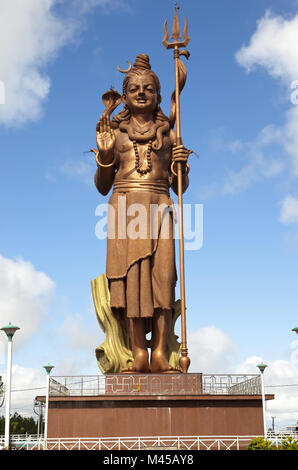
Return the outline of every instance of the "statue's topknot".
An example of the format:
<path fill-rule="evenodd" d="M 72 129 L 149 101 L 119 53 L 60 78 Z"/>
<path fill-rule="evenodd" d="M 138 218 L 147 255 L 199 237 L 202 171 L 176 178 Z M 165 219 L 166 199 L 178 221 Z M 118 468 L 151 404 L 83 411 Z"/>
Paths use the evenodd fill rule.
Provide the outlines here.
<path fill-rule="evenodd" d="M 151 70 L 151 64 L 150 66 L 149 56 L 146 54 L 138 54 L 136 58 L 135 62 L 133 66 L 133 70 L 134 69 Z"/>

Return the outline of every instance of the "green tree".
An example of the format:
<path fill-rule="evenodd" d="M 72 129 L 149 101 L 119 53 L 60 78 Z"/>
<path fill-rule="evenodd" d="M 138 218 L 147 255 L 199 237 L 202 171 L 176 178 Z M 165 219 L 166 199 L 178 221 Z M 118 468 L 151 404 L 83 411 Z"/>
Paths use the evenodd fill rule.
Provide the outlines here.
<path fill-rule="evenodd" d="M 22 416 L 16 412 L 10 417 L 10 430 L 11 434 L 36 434 L 37 432 L 37 424 L 34 419 L 33 417 L 26 417 Z M 5 429 L 5 420 L 4 416 L 0 416 L 0 434 L 4 435 Z"/>
<path fill-rule="evenodd" d="M 5 431 L 5 420 L 4 416 L 0 416 L 0 435 L 3 435 Z"/>

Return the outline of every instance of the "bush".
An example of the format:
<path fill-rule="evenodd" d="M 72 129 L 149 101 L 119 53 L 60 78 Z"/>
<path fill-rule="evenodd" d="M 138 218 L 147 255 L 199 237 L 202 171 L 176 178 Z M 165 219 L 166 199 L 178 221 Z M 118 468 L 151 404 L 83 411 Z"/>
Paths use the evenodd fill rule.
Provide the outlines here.
<path fill-rule="evenodd" d="M 288 437 L 287 439 L 282 441 L 281 444 L 277 447 L 271 442 L 267 440 L 266 441 L 263 437 L 259 437 L 254 439 L 253 439 L 247 449 L 248 450 L 298 450 L 298 440 L 294 440 L 292 437 Z"/>
<path fill-rule="evenodd" d="M 275 450 L 275 448 L 270 441 L 267 440 L 262 437 L 258 437 L 254 439 L 253 439 L 248 447 L 247 451 L 248 450 Z"/>
<path fill-rule="evenodd" d="M 287 439 L 282 442 L 280 449 L 283 450 L 298 450 L 298 440 L 294 440 L 292 437 L 288 437 Z"/>

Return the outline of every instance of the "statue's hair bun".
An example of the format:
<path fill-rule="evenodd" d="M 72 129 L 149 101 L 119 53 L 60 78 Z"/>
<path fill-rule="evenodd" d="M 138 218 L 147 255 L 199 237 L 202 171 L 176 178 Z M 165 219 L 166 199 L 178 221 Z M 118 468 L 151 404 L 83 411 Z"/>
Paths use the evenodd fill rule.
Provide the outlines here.
<path fill-rule="evenodd" d="M 147 70 L 151 70 L 151 64 L 150 66 L 149 56 L 146 54 L 138 54 L 135 61 L 134 66 L 133 64 L 133 69 L 140 69 Z"/>

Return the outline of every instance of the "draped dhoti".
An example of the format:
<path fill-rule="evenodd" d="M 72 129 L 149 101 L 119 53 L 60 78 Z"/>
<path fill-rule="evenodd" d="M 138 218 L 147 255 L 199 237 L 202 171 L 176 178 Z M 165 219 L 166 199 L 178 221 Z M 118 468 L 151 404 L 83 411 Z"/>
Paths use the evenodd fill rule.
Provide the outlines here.
<path fill-rule="evenodd" d="M 110 305 L 113 311 L 123 313 L 129 318 L 149 318 L 153 316 L 155 309 L 173 310 L 175 303 L 175 287 L 177 279 L 175 259 L 174 220 L 174 209 L 173 202 L 169 194 L 169 186 L 167 181 L 150 181 L 144 182 L 123 180 L 114 183 L 114 189 L 109 201 L 106 275 L 109 281 L 110 295 Z"/>

